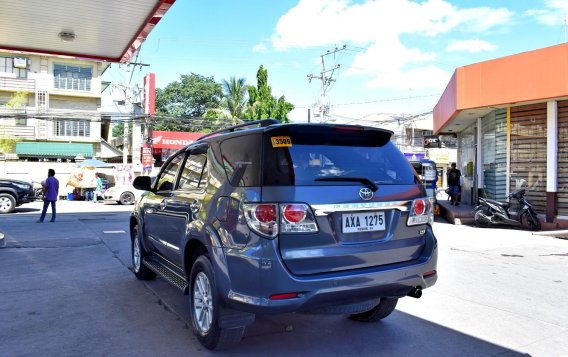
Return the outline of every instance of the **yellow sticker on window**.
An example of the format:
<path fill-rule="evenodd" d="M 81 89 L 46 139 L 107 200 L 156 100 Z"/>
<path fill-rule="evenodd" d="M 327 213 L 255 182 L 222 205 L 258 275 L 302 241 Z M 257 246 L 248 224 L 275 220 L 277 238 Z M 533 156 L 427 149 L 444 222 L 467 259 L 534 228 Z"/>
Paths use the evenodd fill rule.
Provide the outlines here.
<path fill-rule="evenodd" d="M 277 147 L 290 147 L 293 145 L 289 136 L 278 136 L 276 137 L 271 137 L 271 139 L 272 147 L 276 148 Z"/>

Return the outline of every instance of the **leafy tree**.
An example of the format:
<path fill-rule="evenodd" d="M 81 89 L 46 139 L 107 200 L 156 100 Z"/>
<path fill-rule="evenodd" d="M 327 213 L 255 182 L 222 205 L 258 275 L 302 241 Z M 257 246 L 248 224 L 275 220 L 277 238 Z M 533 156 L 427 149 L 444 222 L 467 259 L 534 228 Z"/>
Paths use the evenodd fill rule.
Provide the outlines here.
<path fill-rule="evenodd" d="M 219 108 L 223 92 L 220 84 L 216 82 L 213 77 L 206 77 L 192 72 L 190 75 L 181 75 L 180 80 L 169 83 L 164 89 L 156 88 L 156 124 L 154 129 L 159 130 L 188 130 L 191 125 L 185 121 L 181 122 L 178 120 L 161 120 L 160 115 L 169 117 L 191 117 L 196 118 L 203 117 L 208 110 Z"/>
<path fill-rule="evenodd" d="M 5 105 L 9 108 L 19 108 L 28 104 L 28 92 L 23 91 L 19 91 L 15 93 L 12 96 Z"/>
<path fill-rule="evenodd" d="M 229 114 L 229 118 L 242 118 L 244 112 L 246 108 L 247 102 L 247 87 L 244 78 L 235 79 L 235 77 L 231 77 L 229 81 L 223 80 L 222 84 L 223 88 L 223 97 L 222 106 Z"/>
<path fill-rule="evenodd" d="M 16 144 L 19 140 L 18 139 L 6 138 L 1 138 L 0 141 L 0 153 L 13 153 L 15 152 Z"/>
<path fill-rule="evenodd" d="M 247 87 L 249 95 L 248 107 L 245 113 L 245 119 L 254 120 L 269 118 L 274 118 L 284 122 L 290 122 L 287 116 L 290 111 L 294 109 L 294 105 L 286 101 L 284 95 L 277 99 L 278 98 L 272 96 L 271 88 L 268 84 L 268 74 L 266 69 L 261 65 L 257 73 L 257 87 L 249 86 Z"/>

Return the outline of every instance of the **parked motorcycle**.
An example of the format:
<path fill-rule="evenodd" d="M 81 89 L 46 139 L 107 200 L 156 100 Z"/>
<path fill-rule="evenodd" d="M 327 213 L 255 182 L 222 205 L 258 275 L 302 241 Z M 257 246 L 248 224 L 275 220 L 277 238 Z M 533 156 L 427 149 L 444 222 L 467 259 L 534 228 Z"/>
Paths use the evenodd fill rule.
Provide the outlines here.
<path fill-rule="evenodd" d="M 523 226 L 533 231 L 542 229 L 540 223 L 531 203 L 527 201 L 524 197 L 526 190 L 522 189 L 509 194 L 509 199 L 516 199 L 519 205 L 518 213 L 514 216 L 509 212 L 510 206 L 510 202 L 501 202 L 494 200 L 483 198 L 479 199 L 480 203 L 473 211 L 475 224 L 479 227 L 487 227 L 495 225 Z"/>

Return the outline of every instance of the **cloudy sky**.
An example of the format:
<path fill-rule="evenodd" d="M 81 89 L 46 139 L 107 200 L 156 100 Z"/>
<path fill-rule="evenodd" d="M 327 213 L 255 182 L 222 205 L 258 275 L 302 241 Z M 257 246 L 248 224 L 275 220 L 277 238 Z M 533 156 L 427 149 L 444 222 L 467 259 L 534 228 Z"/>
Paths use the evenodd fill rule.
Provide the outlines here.
<path fill-rule="evenodd" d="M 303 0 L 297 1 L 233 0 L 177 0 L 143 45 L 138 60 L 151 65 L 134 74 L 133 80 L 141 83 L 141 77 L 147 70 L 156 73 L 158 87 L 163 87 L 183 74 L 195 73 L 213 77 L 218 81 L 232 77 L 245 78 L 248 84 L 256 84 L 256 72 L 261 64 L 267 69 L 274 96 L 283 95 L 298 108 L 293 114 L 295 120 L 304 120 L 308 109 L 320 99 L 321 85 L 318 79 L 309 80 L 308 75 L 321 76 L 322 62 L 333 80 L 326 89 L 326 101 L 331 107 L 332 114 L 345 118 L 364 118 L 377 113 L 417 114 L 432 110 L 456 67 L 566 42 L 565 19 L 568 13 L 568 0 L 501 0 L 497 1 L 467 0 L 457 1 L 436 0 L 420 1 L 398 0 L 360 1 L 336 0 Z M 124 78 L 120 68 L 114 66 L 105 75 L 107 80 L 118 82 Z"/>

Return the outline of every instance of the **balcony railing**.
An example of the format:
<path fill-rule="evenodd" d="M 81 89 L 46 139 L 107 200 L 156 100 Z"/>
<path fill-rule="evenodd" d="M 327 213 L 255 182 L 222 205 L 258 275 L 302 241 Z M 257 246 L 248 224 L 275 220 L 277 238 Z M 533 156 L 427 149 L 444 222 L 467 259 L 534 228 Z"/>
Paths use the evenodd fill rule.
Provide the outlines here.
<path fill-rule="evenodd" d="M 4 77 L 0 77 L 0 90 L 19 91 L 26 91 L 35 92 L 35 79 L 26 79 L 16 78 Z"/>
<path fill-rule="evenodd" d="M 36 138 L 35 133 L 35 127 L 31 126 L 17 125 L 0 125 L 0 138 L 17 138 L 34 139 Z"/>

